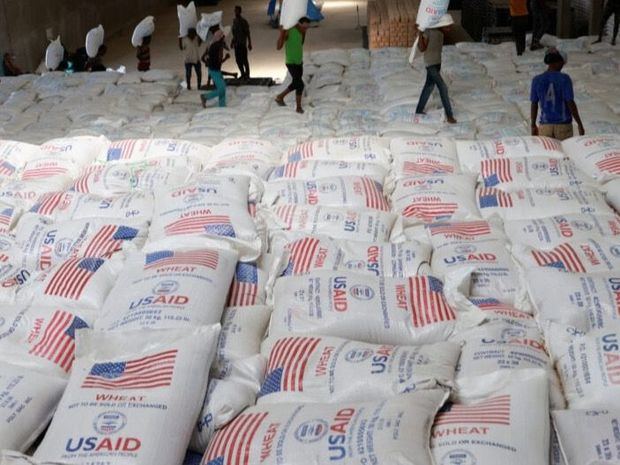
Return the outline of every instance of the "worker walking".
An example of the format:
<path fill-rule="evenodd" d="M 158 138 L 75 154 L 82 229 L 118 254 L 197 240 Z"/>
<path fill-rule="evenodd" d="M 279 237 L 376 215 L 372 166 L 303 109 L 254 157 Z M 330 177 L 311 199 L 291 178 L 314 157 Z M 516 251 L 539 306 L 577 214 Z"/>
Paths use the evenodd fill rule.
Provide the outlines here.
<path fill-rule="evenodd" d="M 292 82 L 287 89 L 278 95 L 275 100 L 278 105 L 285 106 L 284 98 L 293 91 L 295 91 L 296 99 L 296 109 L 297 113 L 303 114 L 302 99 L 303 93 L 305 86 L 303 79 L 303 48 L 305 41 L 306 33 L 310 24 L 310 20 L 306 17 L 302 17 L 294 27 L 288 30 L 280 29 L 280 33 L 277 44 L 277 49 L 280 50 L 285 47 L 286 66 L 292 78 Z"/>
<path fill-rule="evenodd" d="M 620 0 L 607 0 L 600 26 L 599 35 L 598 40 L 593 43 L 598 43 L 602 42 L 603 37 L 606 24 L 613 14 L 614 18 L 613 33 L 611 40 L 611 45 L 616 45 L 616 39 L 619 31 L 620 23 Z"/>
<path fill-rule="evenodd" d="M 197 79 L 197 89 L 200 90 L 202 77 L 200 57 L 200 48 L 202 41 L 198 35 L 195 28 L 189 28 L 187 37 L 179 38 L 179 49 L 184 52 L 185 69 L 187 89 L 191 91 L 191 83 L 192 67 L 195 70 Z"/>
<path fill-rule="evenodd" d="M 136 57 L 138 58 L 138 63 L 137 67 L 138 71 L 142 71 L 145 72 L 150 70 L 150 50 L 151 36 L 146 36 L 142 39 L 142 43 L 137 49 Z"/>
<path fill-rule="evenodd" d="M 216 89 L 202 94 L 201 95 L 202 106 L 206 108 L 207 101 L 216 97 L 219 99 L 219 107 L 226 107 L 226 85 L 222 73 L 222 64 L 230 58 L 230 53 L 224 55 L 225 45 L 225 33 L 221 30 L 217 30 L 214 35 L 213 40 L 209 47 L 207 63 L 209 76 L 213 81 Z"/>
<path fill-rule="evenodd" d="M 548 26 L 547 11 L 547 6 L 545 0 L 530 0 L 530 9 L 532 13 L 532 40 L 530 50 L 534 51 L 544 48 L 540 42 L 542 37 L 547 31 Z"/>
<path fill-rule="evenodd" d="M 450 101 L 447 86 L 440 73 L 442 57 L 442 51 L 444 40 L 444 34 L 450 31 L 451 27 L 454 22 L 450 14 L 445 14 L 434 28 L 418 32 L 418 48 L 423 54 L 427 74 L 426 79 L 416 110 L 416 114 L 423 114 L 427 103 L 433 91 L 435 86 L 437 86 L 446 116 L 446 121 L 451 124 L 456 123 Z"/>
<path fill-rule="evenodd" d="M 520 56 L 524 53 L 526 46 L 526 33 L 528 26 L 529 15 L 527 5 L 527 0 L 510 0 L 510 9 L 511 23 L 516 49 L 517 55 Z"/>
<path fill-rule="evenodd" d="M 252 45 L 249 22 L 241 16 L 242 10 L 241 6 L 236 6 L 234 10 L 235 17 L 233 21 L 232 30 L 232 40 L 231 45 L 234 50 L 236 62 L 240 72 L 240 78 L 243 80 L 249 80 L 250 76 L 250 69 L 248 55 L 248 51 L 252 51 Z"/>
<path fill-rule="evenodd" d="M 544 61 L 548 66 L 548 71 L 533 78 L 531 89 L 531 134 L 550 137 L 560 140 L 564 140 L 573 136 L 573 119 L 577 122 L 579 135 L 584 135 L 585 131 L 575 102 L 572 81 L 569 75 L 561 71 L 567 60 L 566 54 L 555 49 L 550 49 L 545 56 Z M 540 106 L 540 120 L 537 126 L 537 121 Z"/>

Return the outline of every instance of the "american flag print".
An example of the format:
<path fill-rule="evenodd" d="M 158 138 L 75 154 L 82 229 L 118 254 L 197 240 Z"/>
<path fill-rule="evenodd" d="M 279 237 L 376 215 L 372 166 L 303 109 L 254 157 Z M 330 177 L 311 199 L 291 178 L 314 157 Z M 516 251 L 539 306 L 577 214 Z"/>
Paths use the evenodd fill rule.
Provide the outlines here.
<path fill-rule="evenodd" d="M 479 238 L 491 233 L 491 227 L 487 221 L 466 221 L 464 222 L 438 223 L 431 224 L 427 226 L 431 235 L 432 236 L 443 235 L 452 237 L 467 238 Z"/>
<path fill-rule="evenodd" d="M 614 152 L 611 156 L 607 156 L 603 159 L 598 161 L 595 165 L 599 170 L 613 174 L 620 175 L 620 152 Z"/>
<path fill-rule="evenodd" d="M 289 151 L 288 156 L 288 162 L 291 163 L 297 162 L 314 157 L 314 142 L 305 142 L 294 147 Z"/>
<path fill-rule="evenodd" d="M 44 163 L 38 166 L 28 167 L 22 172 L 21 179 L 24 181 L 48 178 L 50 177 L 66 175 L 68 172 L 67 168 L 58 164 L 51 162 L 47 163 Z"/>
<path fill-rule="evenodd" d="M 82 173 L 75 181 L 72 187 L 73 191 L 81 193 L 90 193 L 91 191 L 90 185 L 92 180 L 96 179 L 101 176 L 105 168 L 101 165 L 94 165 L 84 169 Z"/>
<path fill-rule="evenodd" d="M 250 451 L 255 435 L 269 413 L 261 412 L 259 413 L 245 413 L 240 415 L 230 423 L 216 433 L 205 454 L 202 461 L 202 465 L 250 465 Z"/>
<path fill-rule="evenodd" d="M 7 230 L 10 228 L 13 217 L 14 212 L 14 208 L 13 207 L 9 207 L 0 211 L 0 230 Z"/>
<path fill-rule="evenodd" d="M 276 392 L 303 392 L 303 382 L 308 361 L 321 340 L 320 338 L 302 337 L 289 337 L 278 340 L 271 350 L 266 373 L 265 379 L 261 388 L 260 395 L 265 395 Z"/>
<path fill-rule="evenodd" d="M 505 208 L 509 208 L 513 207 L 513 203 L 512 198 L 510 194 L 497 189 L 491 188 L 483 188 L 479 190 L 478 194 L 479 208 L 491 208 L 496 207 Z"/>
<path fill-rule="evenodd" d="M 519 311 L 512 306 L 501 302 L 499 300 L 492 298 L 478 298 L 470 297 L 469 300 L 475 305 L 483 311 L 488 312 L 492 312 L 498 314 L 507 316 L 511 318 L 516 318 L 528 320 L 534 320 L 533 316 L 527 313 Z"/>
<path fill-rule="evenodd" d="M 493 187 L 499 184 L 513 181 L 511 170 L 511 160 L 504 158 L 484 160 L 481 163 L 481 173 L 485 187 Z"/>
<path fill-rule="evenodd" d="M 308 273 L 311 269 L 313 260 L 316 252 L 319 247 L 321 241 L 319 239 L 311 237 L 306 237 L 293 242 L 287 245 L 287 249 L 289 253 L 289 262 L 282 276 L 297 275 Z"/>
<path fill-rule="evenodd" d="M 368 177 L 362 177 L 361 182 L 364 194 L 366 201 L 366 206 L 369 208 L 385 211 L 389 210 L 389 207 L 387 201 L 383 195 L 383 190 L 381 184 Z"/>
<path fill-rule="evenodd" d="M 423 197 L 412 201 L 412 203 L 402 210 L 402 214 L 404 217 L 411 218 L 415 218 L 425 223 L 429 223 L 439 221 L 443 219 L 448 219 L 453 216 L 458 209 L 458 204 L 454 202 L 445 202 L 439 197 L 430 196 L 428 197 Z"/>
<path fill-rule="evenodd" d="M 81 387 L 108 390 L 122 390 L 149 389 L 170 386 L 173 379 L 174 369 L 177 353 L 176 349 L 170 350 L 128 361 L 95 363 L 83 381 Z"/>
<path fill-rule="evenodd" d="M 402 167 L 402 174 L 406 176 L 425 175 L 430 175 L 450 173 L 454 173 L 455 168 L 451 165 L 432 160 L 428 160 L 423 162 L 418 162 L 404 161 Z"/>
<path fill-rule="evenodd" d="M 587 272 L 586 268 L 580 259 L 579 255 L 571 245 L 564 243 L 548 251 L 532 250 L 532 255 L 536 263 L 540 266 L 557 268 L 562 270 L 572 272 L 583 273 Z"/>
<path fill-rule="evenodd" d="M 225 215 L 198 215 L 179 219 L 165 226 L 165 234 L 169 236 L 193 234 L 207 234 L 234 238 L 236 235 L 229 216 Z"/>
<path fill-rule="evenodd" d="M 113 142 L 110 145 L 107 152 L 107 161 L 126 160 L 131 159 L 136 146 L 141 141 L 134 139 L 129 139 Z"/>
<path fill-rule="evenodd" d="M 451 321 L 456 319 L 456 314 L 446 300 L 443 291 L 443 283 L 437 278 L 430 276 L 409 277 L 408 282 L 409 302 L 413 326 L 417 328 L 423 327 L 432 324 L 447 321 Z"/>
<path fill-rule="evenodd" d="M 108 258 L 117 251 L 121 250 L 124 242 L 134 240 L 138 234 L 138 230 L 134 228 L 126 226 L 107 225 L 102 227 L 98 231 L 89 242 L 83 254 L 86 257 L 103 257 Z"/>
<path fill-rule="evenodd" d="M 246 306 L 250 306 L 258 304 L 258 268 L 256 264 L 239 262 L 236 267 L 234 277 L 229 292 L 227 307 Z"/>
<path fill-rule="evenodd" d="M 548 151 L 561 151 L 561 146 L 560 142 L 552 138 L 546 137 L 539 137 L 538 140 L 540 140 L 542 144 L 544 149 Z"/>
<path fill-rule="evenodd" d="M 88 327 L 87 323 L 71 313 L 62 310 L 58 310 L 53 313 L 51 318 L 45 327 L 42 336 L 39 340 L 29 351 L 30 354 L 49 360 L 60 367 L 66 372 L 70 370 L 74 360 L 75 350 L 75 330 Z"/>
<path fill-rule="evenodd" d="M 75 258 L 67 260 L 54 269 L 44 291 L 44 295 L 61 297 L 73 300 L 78 300 L 81 296 L 83 291 L 93 276 L 97 271 L 105 262 L 102 258 L 86 257 L 88 258 Z"/>
<path fill-rule="evenodd" d="M 511 395 L 499 395 L 474 404 L 464 405 L 451 403 L 447 403 L 439 412 L 435 418 L 434 427 L 446 425 L 463 424 L 502 425 L 509 426 L 511 423 Z"/>
<path fill-rule="evenodd" d="M 219 252 L 212 250 L 202 250 L 180 251 L 162 250 L 156 252 L 150 253 L 146 255 L 144 269 L 146 270 L 153 269 L 165 266 L 200 266 L 216 270 L 219 262 Z"/>
<path fill-rule="evenodd" d="M 278 218 L 284 223 L 284 229 L 289 230 L 292 228 L 293 221 L 297 207 L 296 205 L 292 204 L 285 205 L 279 206 L 275 208 L 275 213 Z"/>
<path fill-rule="evenodd" d="M 298 162 L 286 163 L 288 164 L 281 165 L 275 168 L 271 177 L 275 179 L 280 178 L 296 178 L 299 168 L 302 163 Z"/>
<path fill-rule="evenodd" d="M 5 160 L 1 160 L 0 163 L 0 177 L 9 177 L 13 175 L 16 171 L 16 167 L 12 164 L 9 162 Z"/>
<path fill-rule="evenodd" d="M 41 196 L 36 204 L 32 207 L 30 211 L 42 215 L 53 215 L 58 207 L 67 201 L 68 197 L 66 197 L 67 194 L 63 192 L 52 192 Z"/>

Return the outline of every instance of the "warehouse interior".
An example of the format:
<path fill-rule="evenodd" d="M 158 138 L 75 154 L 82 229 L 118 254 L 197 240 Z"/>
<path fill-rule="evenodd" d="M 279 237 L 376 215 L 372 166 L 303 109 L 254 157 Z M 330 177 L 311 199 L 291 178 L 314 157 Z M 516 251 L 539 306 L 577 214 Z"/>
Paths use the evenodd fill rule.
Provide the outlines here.
<path fill-rule="evenodd" d="M 620 45 L 615 44 L 620 22 L 620 0 L 201 0 L 174 2 L 167 0 L 0 0 L 0 465 L 620 465 Z"/>

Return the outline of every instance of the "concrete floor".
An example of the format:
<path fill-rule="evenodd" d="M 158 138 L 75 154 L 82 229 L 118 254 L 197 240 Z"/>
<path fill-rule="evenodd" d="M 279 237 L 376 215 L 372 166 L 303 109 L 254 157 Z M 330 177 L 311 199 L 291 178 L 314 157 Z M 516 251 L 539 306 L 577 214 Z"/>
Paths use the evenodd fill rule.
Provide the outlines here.
<path fill-rule="evenodd" d="M 244 17 L 250 22 L 253 41 L 253 50 L 250 54 L 251 75 L 255 77 L 271 77 L 282 80 L 286 74 L 282 51 L 276 51 L 277 31 L 269 26 L 267 13 L 267 0 L 220 0 L 218 7 L 199 7 L 199 17 L 202 12 L 207 13 L 220 10 L 224 11 L 224 26 L 232 23 L 234 5 L 242 5 Z M 308 32 L 306 46 L 307 51 L 335 48 L 354 48 L 362 46 L 362 30 L 358 27 L 357 12 L 358 7 L 361 25 L 366 23 L 366 0 L 324 0 L 323 11 L 325 20 Z M 172 69 L 184 74 L 182 55 L 178 48 L 178 23 L 176 7 L 171 7 L 156 14 L 156 28 L 151 47 L 151 68 Z M 130 40 L 132 31 L 127 30 L 107 41 L 108 51 L 105 61 L 106 66 L 116 68 L 123 64 L 129 70 L 135 70 L 137 62 Z M 234 72 L 238 71 L 233 57 L 224 66 L 224 70 Z"/>

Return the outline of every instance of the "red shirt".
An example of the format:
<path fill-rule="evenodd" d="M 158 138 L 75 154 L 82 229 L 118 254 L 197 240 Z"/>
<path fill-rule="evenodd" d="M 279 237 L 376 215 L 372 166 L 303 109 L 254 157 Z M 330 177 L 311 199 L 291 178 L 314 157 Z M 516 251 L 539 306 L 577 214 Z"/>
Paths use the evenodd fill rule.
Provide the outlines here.
<path fill-rule="evenodd" d="M 527 4 L 527 0 L 510 0 L 510 16 L 527 16 L 528 14 Z"/>

